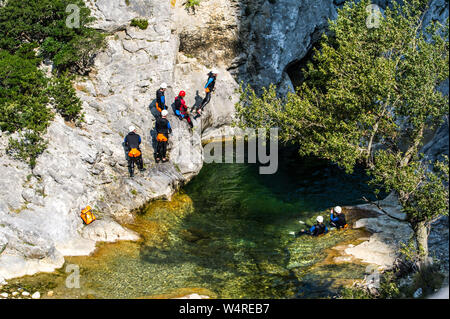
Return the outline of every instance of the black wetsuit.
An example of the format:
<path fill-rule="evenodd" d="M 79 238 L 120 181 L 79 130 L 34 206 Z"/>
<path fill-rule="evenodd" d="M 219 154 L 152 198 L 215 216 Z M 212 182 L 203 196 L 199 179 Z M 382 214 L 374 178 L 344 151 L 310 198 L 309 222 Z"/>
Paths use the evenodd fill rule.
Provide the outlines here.
<path fill-rule="evenodd" d="M 208 75 L 208 79 L 206 85 L 205 84 L 206 95 L 202 102 L 200 107 L 198 108 L 201 109 L 203 112 L 204 107 L 210 102 L 212 92 L 214 91 L 215 87 L 216 77 L 210 72 Z"/>
<path fill-rule="evenodd" d="M 158 89 L 156 93 L 156 106 L 158 110 L 159 111 L 161 112 L 162 110 L 167 109 L 167 106 L 165 104 L 165 92 L 160 89 Z"/>
<path fill-rule="evenodd" d="M 325 224 L 321 223 L 316 223 L 316 225 L 312 226 L 310 230 L 312 236 L 317 236 L 328 232 L 328 229 Z"/>
<path fill-rule="evenodd" d="M 160 118 L 156 120 L 156 128 L 157 134 L 163 134 L 168 140 L 169 136 L 169 135 L 172 131 L 169 121 L 165 118 Z M 164 158 L 166 157 L 167 147 L 168 141 L 157 141 L 157 146 L 156 157 L 157 159 Z"/>
<path fill-rule="evenodd" d="M 339 214 L 335 214 L 333 212 L 330 216 L 330 224 L 338 229 L 345 227 L 346 223 L 346 218 L 344 214 L 343 213 Z"/>
<path fill-rule="evenodd" d="M 328 232 L 328 229 L 325 224 L 321 223 L 317 223 L 311 227 L 308 231 L 303 230 L 296 234 L 296 236 L 306 235 L 317 236 L 324 234 Z"/>
<path fill-rule="evenodd" d="M 131 177 L 133 174 L 132 165 L 132 161 L 133 159 L 128 156 L 128 154 L 132 148 L 137 148 L 140 152 L 141 137 L 137 134 L 133 132 L 131 132 L 125 137 L 124 142 L 127 153 L 128 167 L 130 175 Z M 143 170 L 143 166 L 142 153 L 140 156 L 135 158 L 137 165 L 140 170 Z"/>

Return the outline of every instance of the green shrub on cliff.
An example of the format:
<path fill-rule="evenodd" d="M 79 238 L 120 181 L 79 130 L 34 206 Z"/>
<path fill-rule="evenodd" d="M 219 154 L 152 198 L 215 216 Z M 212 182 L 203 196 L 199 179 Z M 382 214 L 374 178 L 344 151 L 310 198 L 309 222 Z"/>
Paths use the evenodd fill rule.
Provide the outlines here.
<path fill-rule="evenodd" d="M 19 139 L 11 138 L 9 140 L 9 144 L 7 149 L 7 153 L 16 159 L 25 161 L 30 164 L 31 169 L 35 167 L 38 156 L 44 152 L 47 146 L 47 142 L 41 137 L 39 133 L 33 131 L 29 131 L 24 134 Z"/>
<path fill-rule="evenodd" d="M 104 36 L 99 32 L 86 26 L 94 20 L 90 16 L 90 11 L 81 0 L 9 0 L 4 7 L 0 9 L 0 49 L 8 50 L 11 54 L 15 52 L 27 43 L 35 43 L 40 46 L 40 55 L 44 58 L 53 60 L 55 67 L 60 71 L 69 69 L 74 72 L 86 73 L 92 63 L 92 57 L 95 53 L 104 43 Z"/>
<path fill-rule="evenodd" d="M 448 166 L 434 162 L 436 171 L 428 171 L 427 163 L 422 163 L 419 154 L 427 133 L 438 127 L 449 113 L 448 96 L 437 90 L 438 85 L 448 78 L 449 62 L 448 21 L 443 25 L 433 21 L 429 27 L 423 29 L 424 12 L 428 4 L 427 0 L 415 0 L 403 1 L 401 5 L 395 3 L 384 11 L 384 15 L 371 16 L 374 12 L 366 9 L 372 3 L 368 0 L 357 2 L 347 2 L 339 11 L 337 20 L 329 22 L 330 35 L 322 37 L 319 49 L 315 50 L 312 61 L 303 72 L 305 80 L 295 93 L 289 93 L 283 98 L 278 97 L 274 85 L 264 90 L 260 97 L 249 87 L 241 89 L 241 100 L 236 106 L 241 125 L 254 128 L 280 128 L 280 141 L 294 142 L 298 145 L 300 154 L 304 156 L 316 156 L 330 160 L 351 172 L 357 163 L 364 163 L 375 187 L 385 191 L 395 191 L 412 228 L 419 258 L 419 264 L 426 265 L 428 260 L 427 238 L 432 222 L 441 215 L 448 215 Z"/>
<path fill-rule="evenodd" d="M 185 7 L 187 8 L 191 8 L 197 6 L 201 5 L 200 4 L 200 0 L 187 0 L 184 4 Z"/>
<path fill-rule="evenodd" d="M 38 59 L 30 59 L 24 58 L 18 54 L 13 55 L 5 51 L 0 51 L 0 130 L 5 131 L 14 132 L 26 128 L 38 132 L 44 131 L 52 117 L 52 112 L 46 107 L 49 100 L 46 89 L 48 81 L 37 67 Z"/>
<path fill-rule="evenodd" d="M 147 29 L 148 25 L 148 20 L 144 19 L 132 19 L 131 24 L 129 25 L 140 28 L 142 30 L 143 30 Z"/>
<path fill-rule="evenodd" d="M 91 67 L 95 53 L 104 45 L 104 35 L 95 30 L 88 28 L 87 24 L 92 21 L 89 10 L 82 0 L 9 0 L 0 10 L 0 130 L 12 133 L 18 132 L 16 137 L 9 140 L 8 153 L 15 158 L 24 160 L 34 167 L 37 158 L 43 151 L 48 143 L 42 138 L 54 115 L 51 109 L 51 105 L 67 120 L 80 120 L 81 104 L 72 85 L 73 73 L 85 74 Z M 47 79 L 39 67 L 44 59 L 52 60 L 54 68 L 54 79 Z"/>
<path fill-rule="evenodd" d="M 72 77 L 67 72 L 59 76 L 54 77 L 52 80 L 49 92 L 53 100 L 56 109 L 66 120 L 71 121 L 78 119 L 81 116 L 82 104 L 78 97 L 76 96 L 76 92 L 72 84 Z"/>
<path fill-rule="evenodd" d="M 200 0 L 188 0 L 183 3 L 187 11 L 192 10 L 195 14 L 195 10 L 200 4 Z"/>

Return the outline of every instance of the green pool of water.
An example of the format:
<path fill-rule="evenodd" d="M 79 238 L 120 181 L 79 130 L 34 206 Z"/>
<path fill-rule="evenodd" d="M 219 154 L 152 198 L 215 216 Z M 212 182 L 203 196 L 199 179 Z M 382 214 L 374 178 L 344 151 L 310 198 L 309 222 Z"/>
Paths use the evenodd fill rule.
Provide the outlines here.
<path fill-rule="evenodd" d="M 258 166 L 253 164 L 206 164 L 202 170 L 171 202 L 159 201 L 151 203 L 143 213 L 136 218 L 135 225 L 127 225 L 141 234 L 143 239 L 139 242 L 123 242 L 111 244 L 99 244 L 95 255 L 87 257 L 68 257 L 65 262 L 80 265 L 80 289 L 68 289 L 65 284 L 67 276 L 63 268 L 52 274 L 41 274 L 12 281 L 10 287 L 21 286 L 31 290 L 54 291 L 54 298 L 134 298 L 150 296 L 169 297 L 195 292 L 218 298 L 311 298 L 332 296 L 348 280 L 362 277 L 365 266 L 352 263 L 337 265 L 323 262 L 327 249 L 341 242 L 355 240 L 362 235 L 360 231 L 350 230 L 339 232 L 335 231 L 319 238 L 304 237 L 294 238 L 288 232 L 300 230 L 302 226 L 298 221 L 307 221 L 330 207 L 359 204 L 363 195 L 371 196 L 361 172 L 349 176 L 335 166 L 316 160 L 302 160 L 293 154 L 280 158 L 279 171 L 274 175 L 259 175 Z"/>

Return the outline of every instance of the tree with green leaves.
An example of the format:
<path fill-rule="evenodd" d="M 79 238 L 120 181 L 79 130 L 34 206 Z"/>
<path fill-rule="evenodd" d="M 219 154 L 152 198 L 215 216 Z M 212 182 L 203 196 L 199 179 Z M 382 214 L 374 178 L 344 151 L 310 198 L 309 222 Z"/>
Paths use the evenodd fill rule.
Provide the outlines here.
<path fill-rule="evenodd" d="M 0 130 L 15 133 L 19 138 L 10 138 L 7 152 L 13 157 L 27 162 L 33 167 L 38 156 L 44 151 L 47 144 L 43 137 L 54 115 L 50 107 L 52 105 L 67 121 L 81 120 L 81 104 L 72 85 L 74 73 L 85 74 L 89 71 L 96 53 L 104 45 L 104 34 L 87 26 L 93 20 L 90 16 L 90 11 L 81 0 L 9 0 L 0 7 Z M 69 5 L 76 5 L 79 10 L 79 27 L 72 28 L 67 23 L 70 12 L 65 12 Z M 53 61 L 54 71 L 54 79 L 48 79 L 40 68 L 43 60 Z"/>
<path fill-rule="evenodd" d="M 95 54 L 104 44 L 104 35 L 88 26 L 94 20 L 90 15 L 90 11 L 85 5 L 83 0 L 30 0 L 26 1 L 14 0 L 9 0 L 0 11 L 0 48 L 14 53 L 26 43 L 35 43 L 40 47 L 40 57 L 53 61 L 55 67 L 60 71 L 68 70 L 83 74 L 88 72 L 92 64 L 92 58 Z M 70 15 L 66 10 L 70 4 L 79 8 L 79 27 L 69 27 L 66 21 Z"/>
<path fill-rule="evenodd" d="M 284 97 L 278 97 L 275 86 L 265 87 L 260 97 L 250 87 L 241 88 L 241 101 L 236 105 L 241 126 L 257 128 L 279 127 L 281 141 L 297 143 L 301 156 L 316 156 L 330 160 L 351 172 L 356 164 L 364 164 L 373 178 L 372 183 L 380 189 L 396 192 L 413 231 L 420 264 L 426 264 L 428 260 L 427 239 L 430 226 L 437 216 L 448 214 L 448 167 L 435 162 L 436 172 L 428 169 L 420 159 L 419 152 L 426 134 L 436 129 L 448 114 L 448 96 L 443 95 L 437 88 L 448 77 L 449 67 L 448 22 L 444 25 L 434 21 L 428 26 L 423 25 L 424 14 L 428 6 L 428 0 L 409 0 L 393 4 L 385 10 L 376 27 L 367 24 L 369 0 L 362 0 L 358 2 L 348 2 L 339 10 L 337 19 L 329 22 L 329 33 L 323 37 L 304 73 L 304 81 L 295 93 L 289 93 Z"/>

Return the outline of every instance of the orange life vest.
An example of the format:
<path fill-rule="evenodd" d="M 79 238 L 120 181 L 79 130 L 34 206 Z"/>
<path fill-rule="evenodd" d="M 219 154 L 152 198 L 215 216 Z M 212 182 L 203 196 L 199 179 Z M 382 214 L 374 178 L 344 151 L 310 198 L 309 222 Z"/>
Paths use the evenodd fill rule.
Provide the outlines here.
<path fill-rule="evenodd" d="M 158 137 L 156 138 L 158 142 L 167 142 L 168 140 L 166 136 L 164 134 L 160 133 L 156 136 Z"/>
<path fill-rule="evenodd" d="M 140 156 L 141 154 L 141 153 L 137 148 L 133 148 L 129 151 L 128 156 L 134 158 L 135 158 Z"/>

